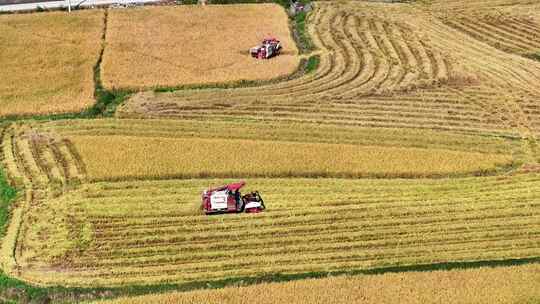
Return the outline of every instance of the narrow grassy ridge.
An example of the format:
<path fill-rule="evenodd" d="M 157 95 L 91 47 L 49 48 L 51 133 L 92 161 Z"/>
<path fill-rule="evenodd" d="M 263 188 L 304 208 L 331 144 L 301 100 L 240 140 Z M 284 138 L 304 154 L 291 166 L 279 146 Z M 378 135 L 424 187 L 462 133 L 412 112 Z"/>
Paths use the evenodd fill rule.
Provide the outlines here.
<path fill-rule="evenodd" d="M 5 174 L 0 167 L 0 239 L 4 235 L 6 226 L 8 222 L 9 216 L 9 207 L 11 203 L 17 195 L 17 192 L 8 182 Z"/>
<path fill-rule="evenodd" d="M 313 50 L 314 46 L 307 32 L 306 25 L 307 18 L 308 14 L 305 12 L 300 12 L 294 16 L 294 27 L 293 29 L 295 37 L 297 41 L 298 46 L 301 53 L 307 53 Z"/>

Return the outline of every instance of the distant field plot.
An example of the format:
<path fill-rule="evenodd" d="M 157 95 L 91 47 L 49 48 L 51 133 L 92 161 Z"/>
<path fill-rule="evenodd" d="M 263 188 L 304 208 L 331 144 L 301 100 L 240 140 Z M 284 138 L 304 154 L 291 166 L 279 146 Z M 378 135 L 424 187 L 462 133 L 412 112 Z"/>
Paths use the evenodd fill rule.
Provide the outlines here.
<path fill-rule="evenodd" d="M 256 5 L 228 5 L 164 7 L 153 7 L 134 10 L 110 10 L 107 37 L 107 42 L 102 69 L 104 85 L 110 89 L 221 83 L 245 80 L 266 80 L 289 74 L 295 71 L 299 64 L 298 50 L 292 38 L 286 13 L 282 7 L 272 4 L 260 4 Z M 283 54 L 271 60 L 256 60 L 249 55 L 249 49 L 262 41 L 265 36 L 274 36 L 279 38 L 284 46 Z"/>
<path fill-rule="evenodd" d="M 540 281 L 540 264 L 520 266 L 443 271 L 392 273 L 377 275 L 346 276 L 330 278 L 304 280 L 281 283 L 272 283 L 243 287 L 234 287 L 217 290 L 205 290 L 180 293 L 168 293 L 98 302 L 102 304 L 155 304 L 175 303 L 179 304 L 196 303 L 219 304 L 246 304 L 250 303 L 269 304 L 289 303 L 294 304 L 308 303 L 315 304 L 346 304 L 353 303 L 360 299 L 366 304 L 415 303 L 433 304 L 442 302 L 451 303 L 488 303 L 497 304 L 520 303 L 535 303 L 540 297 L 540 290 L 537 286 Z"/>
<path fill-rule="evenodd" d="M 93 69 L 97 62 L 101 46 L 104 13 L 101 9 L 68 13 L 59 12 L 36 14 L 0 15 L 0 116 L 15 115 L 46 114 L 70 112 L 78 112 L 92 105 L 94 101 L 94 78 Z"/>

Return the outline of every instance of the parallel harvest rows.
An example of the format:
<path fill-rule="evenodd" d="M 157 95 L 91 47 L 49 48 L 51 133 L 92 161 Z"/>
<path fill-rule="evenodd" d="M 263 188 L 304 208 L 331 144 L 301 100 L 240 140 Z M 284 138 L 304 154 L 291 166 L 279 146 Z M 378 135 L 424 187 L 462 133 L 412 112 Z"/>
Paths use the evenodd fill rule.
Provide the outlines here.
<path fill-rule="evenodd" d="M 480 17 L 476 16 L 458 17 L 452 16 L 445 20 L 445 23 L 477 39 L 485 42 L 501 50 L 522 55 L 531 55 L 540 52 L 540 25 L 529 19 L 513 17 L 495 16 L 486 16 Z"/>
<path fill-rule="evenodd" d="M 91 184 L 51 202 L 50 205 L 69 205 L 68 213 L 91 223 L 94 231 L 92 240 L 85 251 L 71 254 L 59 264 L 70 271 L 51 279 L 48 273 L 49 261 L 37 249 L 31 263 L 32 267 L 25 275 L 32 280 L 44 283 L 61 281 L 66 284 L 84 285 L 88 282 L 101 285 L 150 282 L 214 280 L 224 277 L 244 277 L 278 272 L 287 273 L 341 271 L 353 268 L 367 268 L 455 261 L 538 257 L 540 242 L 540 176 L 533 174 L 504 177 L 457 179 L 451 181 L 407 180 L 384 181 L 370 180 L 251 179 L 249 185 L 264 192 L 273 208 L 259 215 L 218 216 L 208 217 L 198 214 L 196 205 L 199 190 L 220 181 L 216 180 L 158 181 Z"/>
<path fill-rule="evenodd" d="M 42 214 L 51 214 L 51 210 L 43 205 L 45 201 L 58 196 L 70 189 L 71 185 L 79 183 L 85 179 L 85 170 L 78 154 L 74 149 L 70 142 L 44 133 L 37 132 L 27 125 L 15 125 L 8 128 L 3 129 L 2 135 L 1 156 L 2 164 L 11 180 L 18 186 L 25 190 L 25 195 L 19 202 L 20 206 L 13 212 L 12 219 L 8 227 L 6 236 L 2 241 L 2 262 L 5 271 L 11 272 L 23 254 L 28 254 L 27 249 L 34 247 L 34 242 L 41 243 L 40 239 L 33 239 L 28 235 L 36 232 L 35 225 L 40 222 Z M 57 225 L 64 218 L 60 213 L 55 220 L 47 223 L 51 226 Z M 39 232 L 42 236 L 48 233 L 46 229 Z"/>

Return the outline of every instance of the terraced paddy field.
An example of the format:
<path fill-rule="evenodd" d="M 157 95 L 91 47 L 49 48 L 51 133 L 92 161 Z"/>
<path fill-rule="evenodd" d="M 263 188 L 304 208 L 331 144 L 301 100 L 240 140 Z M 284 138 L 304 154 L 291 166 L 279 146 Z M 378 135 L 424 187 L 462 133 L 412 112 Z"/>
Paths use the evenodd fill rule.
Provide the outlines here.
<path fill-rule="evenodd" d="M 445 132 L 429 133 L 395 129 L 382 130 L 359 127 L 338 128 L 331 126 L 311 124 L 272 123 L 272 132 L 268 132 L 269 124 L 257 123 L 205 122 L 202 129 L 200 121 L 134 120 L 116 120 L 57 122 L 35 127 L 51 134 L 58 133 L 71 142 L 84 161 L 89 180 L 111 180 L 155 178 L 241 177 L 428 177 L 458 175 L 475 175 L 501 172 L 521 164 L 521 148 L 517 139 L 498 137 L 483 137 Z M 101 153 L 106 149 L 110 149 L 111 153 Z"/>
<path fill-rule="evenodd" d="M 0 161 L 10 182 L 20 189 L 0 250 L 1 268 L 11 276 L 39 286 L 103 288 L 113 295 L 151 292 L 156 290 L 202 288 L 238 283 L 377 272 L 397 272 L 418 268 L 430 270 L 458 263 L 463 267 L 531 264 L 518 267 L 466 270 L 462 272 L 405 273 L 283 283 L 277 287 L 285 293 L 291 288 L 318 288 L 319 284 L 335 284 L 336 292 L 355 283 L 372 291 L 384 281 L 417 282 L 475 282 L 494 292 L 485 291 L 476 299 L 467 286 L 460 286 L 464 303 L 490 303 L 509 299 L 528 302 L 538 299 L 535 287 L 540 252 L 540 104 L 540 63 L 529 56 L 537 50 L 538 19 L 526 11 L 537 4 L 530 1 L 435 1 L 431 4 L 388 4 L 361 2 L 317 2 L 307 18 L 307 30 L 316 49 L 304 57 L 319 58 L 317 70 L 256 87 L 165 90 L 135 92 L 108 118 L 17 121 L 2 124 Z M 201 190 L 245 178 L 249 189 L 260 190 L 268 207 L 264 213 L 205 216 L 198 210 Z M 231 291 L 230 301 L 268 285 L 168 295 L 118 301 L 224 301 L 222 294 Z M 426 302 L 446 299 L 443 292 L 428 293 Z M 300 302 L 310 298 L 299 293 L 297 298 L 282 298 Z M 504 276 L 509 284 L 498 284 Z M 425 290 L 440 288 L 427 284 Z M 169 11 L 159 8 L 160 15 Z"/>
<path fill-rule="evenodd" d="M 417 151 L 437 151 L 434 147 L 446 146 L 445 155 L 449 171 L 458 174 L 461 167 L 474 166 L 464 175 L 486 174 L 482 165 L 498 166 L 520 161 L 520 141 L 501 137 L 485 137 L 439 132 L 431 138 L 406 130 L 336 129 L 323 125 L 301 129 L 278 123 L 268 135 L 259 123 L 241 123 L 246 132 L 240 146 L 247 144 L 249 150 L 277 142 L 268 139 L 295 137 L 297 141 L 278 145 L 278 150 L 308 142 L 303 160 L 289 157 L 287 167 L 296 168 L 293 173 L 281 171 L 278 159 L 271 158 L 280 152 L 244 154 L 260 166 L 242 171 L 209 172 L 203 158 L 192 157 L 185 163 L 177 155 L 188 155 L 182 149 L 198 150 L 203 140 L 211 143 L 228 142 L 214 139 L 231 132 L 238 123 L 218 122 L 196 135 L 199 139 L 189 139 L 200 126 L 198 121 L 153 121 L 107 119 L 25 124 L 5 129 L 3 137 L 3 157 L 10 178 L 24 182 L 28 190 L 20 221 L 13 221 L 3 246 L 5 253 L 13 251 L 15 256 L 5 255 L 4 267 L 15 267 L 22 279 L 43 285 L 98 286 L 201 281 L 263 276 L 275 273 L 290 274 L 310 272 L 330 272 L 446 262 L 530 258 L 538 255 L 538 224 L 539 176 L 535 173 L 500 174 L 513 168 L 493 168 L 491 177 L 442 178 L 449 172 L 436 172 L 442 159 L 432 159 Z M 294 167 L 309 162 L 306 155 L 315 151 L 314 157 L 324 158 L 327 145 L 335 149 L 333 161 L 312 161 L 326 175 L 346 175 L 348 171 L 336 155 L 348 147 L 358 147 L 361 156 L 373 146 L 376 139 L 383 160 L 399 145 L 396 156 L 401 162 L 374 162 L 389 176 L 400 173 L 400 166 L 407 168 L 403 155 L 407 152 L 431 169 L 432 179 L 370 179 L 300 178 L 319 174 Z M 199 179 L 205 175 L 250 178 L 249 185 L 263 193 L 273 207 L 263 214 L 207 217 L 201 214 L 197 205 L 201 190 L 231 180 L 227 179 Z M 168 177 L 170 166 L 159 167 L 160 163 L 168 163 L 183 179 L 159 180 Z M 139 138 L 125 135 L 136 131 L 140 125 L 147 133 Z M 165 151 L 159 153 L 162 162 L 152 162 L 156 146 Z M 359 165 L 353 167 L 368 176 L 373 172 Z M 99 180 L 125 180 L 131 178 L 144 179 L 139 181 L 100 182 Z M 341 161 L 351 163 L 355 157 L 344 156 Z M 131 172 L 130 166 L 117 166 L 134 162 L 136 167 Z M 327 143 L 348 140 L 348 144 Z"/>

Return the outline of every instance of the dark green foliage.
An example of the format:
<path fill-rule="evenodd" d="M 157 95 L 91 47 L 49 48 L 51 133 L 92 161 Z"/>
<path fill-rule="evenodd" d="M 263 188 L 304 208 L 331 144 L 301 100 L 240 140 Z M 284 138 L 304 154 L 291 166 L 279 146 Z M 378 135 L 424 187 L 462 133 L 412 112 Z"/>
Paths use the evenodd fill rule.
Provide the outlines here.
<path fill-rule="evenodd" d="M 297 43 L 301 53 L 307 53 L 313 50 L 314 48 L 306 30 L 307 12 L 300 12 L 294 16 L 294 24 L 293 31 L 294 37 Z"/>
<path fill-rule="evenodd" d="M 7 181 L 5 174 L 0 169 L 0 239 L 4 235 L 7 224 L 9 217 L 9 208 L 10 204 L 16 196 L 17 192 Z"/>
<path fill-rule="evenodd" d="M 313 56 L 309 58 L 306 65 L 305 72 L 306 74 L 314 71 L 318 68 L 320 61 L 320 57 L 318 56 Z"/>

